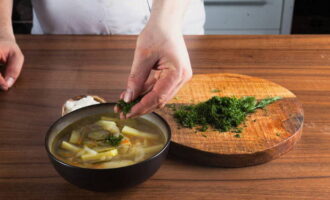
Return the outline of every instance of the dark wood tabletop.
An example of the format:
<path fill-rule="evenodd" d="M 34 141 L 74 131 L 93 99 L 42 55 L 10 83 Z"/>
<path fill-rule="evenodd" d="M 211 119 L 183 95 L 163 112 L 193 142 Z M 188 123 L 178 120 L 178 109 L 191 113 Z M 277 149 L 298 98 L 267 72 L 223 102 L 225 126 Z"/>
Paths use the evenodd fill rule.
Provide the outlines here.
<path fill-rule="evenodd" d="M 17 40 L 25 56 L 24 68 L 19 79 L 13 88 L 7 92 L 0 92 L 0 199 L 153 199 L 314 199 L 330 199 L 330 36 L 187 36 L 186 41 L 190 55 L 194 73 L 218 73 L 223 72 L 244 74 L 264 78 L 280 84 L 295 93 L 303 104 L 305 115 L 305 122 L 302 137 L 295 149 L 276 160 L 259 166 L 229 169 L 206 167 L 183 161 L 170 155 L 156 174 L 143 184 L 126 190 L 109 193 L 97 193 L 84 190 L 70 184 L 57 174 L 48 160 L 44 146 L 44 137 L 48 128 L 61 114 L 61 106 L 66 99 L 82 94 L 96 94 L 104 97 L 109 101 L 116 101 L 120 93 L 125 87 L 132 60 L 136 38 L 135 36 L 28 36 L 18 35 Z"/>

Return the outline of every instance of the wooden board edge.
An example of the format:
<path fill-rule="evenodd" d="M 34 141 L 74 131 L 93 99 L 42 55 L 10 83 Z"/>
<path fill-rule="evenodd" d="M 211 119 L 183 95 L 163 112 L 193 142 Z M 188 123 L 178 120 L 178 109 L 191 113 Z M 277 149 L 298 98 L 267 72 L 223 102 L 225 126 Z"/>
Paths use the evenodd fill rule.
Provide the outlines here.
<path fill-rule="evenodd" d="M 236 168 L 252 166 L 266 163 L 270 161 L 280 157 L 286 153 L 292 150 L 301 137 L 303 128 L 303 122 L 298 131 L 293 135 L 286 140 L 271 148 L 261 152 L 257 152 L 250 154 L 219 154 L 208 152 L 203 151 L 185 146 L 172 141 L 171 142 L 170 149 L 169 153 L 177 157 L 186 161 L 201 165 L 208 166 L 228 168 Z"/>

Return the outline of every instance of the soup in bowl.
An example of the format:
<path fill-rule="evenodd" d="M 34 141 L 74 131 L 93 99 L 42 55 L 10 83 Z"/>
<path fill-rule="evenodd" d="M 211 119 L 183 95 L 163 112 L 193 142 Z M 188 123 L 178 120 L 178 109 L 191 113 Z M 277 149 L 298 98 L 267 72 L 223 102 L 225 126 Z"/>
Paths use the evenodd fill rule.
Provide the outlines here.
<path fill-rule="evenodd" d="M 113 108 L 115 104 L 105 103 L 86 107 L 72 112 L 64 116 L 58 120 L 51 126 L 46 135 L 46 150 L 51 161 L 58 173 L 71 183 L 83 188 L 99 191 L 107 191 L 130 186 L 135 185 L 144 181 L 154 174 L 159 168 L 162 162 L 166 157 L 168 151 L 171 134 L 170 128 L 164 119 L 155 113 L 151 113 L 134 119 L 129 119 L 123 120 L 119 119 L 117 114 L 113 113 Z"/>

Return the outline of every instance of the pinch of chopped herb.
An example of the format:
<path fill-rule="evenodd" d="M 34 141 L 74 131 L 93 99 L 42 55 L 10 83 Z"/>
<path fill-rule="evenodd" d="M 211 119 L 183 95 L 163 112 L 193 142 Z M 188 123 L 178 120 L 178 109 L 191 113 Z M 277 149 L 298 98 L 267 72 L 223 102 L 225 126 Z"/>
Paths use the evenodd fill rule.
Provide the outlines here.
<path fill-rule="evenodd" d="M 122 99 L 118 101 L 116 105 L 117 105 L 124 114 L 126 114 L 130 112 L 132 107 L 136 104 L 141 101 L 142 97 L 139 97 L 134 100 L 128 103 L 126 102 Z"/>
<path fill-rule="evenodd" d="M 234 137 L 239 138 L 241 138 L 241 135 L 239 134 L 235 134 Z"/>
<path fill-rule="evenodd" d="M 208 136 L 204 134 L 200 134 L 204 137 L 206 137 Z"/>
<path fill-rule="evenodd" d="M 174 97 L 175 100 L 179 100 L 180 98 L 181 97 L 176 97 L 178 96 Z"/>
<path fill-rule="evenodd" d="M 280 136 L 282 135 L 278 132 L 277 131 L 276 136 Z"/>

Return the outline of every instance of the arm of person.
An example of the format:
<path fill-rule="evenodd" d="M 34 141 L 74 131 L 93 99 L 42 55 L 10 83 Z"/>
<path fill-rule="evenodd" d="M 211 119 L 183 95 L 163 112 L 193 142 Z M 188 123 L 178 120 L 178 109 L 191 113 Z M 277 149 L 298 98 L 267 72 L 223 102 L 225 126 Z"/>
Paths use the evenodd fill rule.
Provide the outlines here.
<path fill-rule="evenodd" d="M 1 0 L 0 3 L 0 63 L 3 63 L 5 65 L 5 69 L 0 74 L 0 87 L 4 90 L 8 90 L 15 82 L 19 75 L 24 61 L 24 57 L 20 49 L 16 43 L 12 27 L 12 22 L 11 20 L 13 4 L 13 0 Z"/>
<path fill-rule="evenodd" d="M 143 96 L 140 102 L 135 105 L 130 112 L 125 116 L 121 113 L 121 118 L 129 118 L 151 112 L 156 109 L 163 107 L 192 76 L 192 71 L 189 57 L 182 33 L 182 25 L 185 10 L 190 0 L 154 0 L 150 18 L 145 28 L 138 37 L 131 71 L 128 80 L 126 90 L 121 94 L 120 98 L 126 102 L 130 102 L 140 96 Z M 115 111 L 120 111 L 116 107 Z"/>

